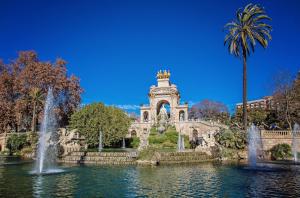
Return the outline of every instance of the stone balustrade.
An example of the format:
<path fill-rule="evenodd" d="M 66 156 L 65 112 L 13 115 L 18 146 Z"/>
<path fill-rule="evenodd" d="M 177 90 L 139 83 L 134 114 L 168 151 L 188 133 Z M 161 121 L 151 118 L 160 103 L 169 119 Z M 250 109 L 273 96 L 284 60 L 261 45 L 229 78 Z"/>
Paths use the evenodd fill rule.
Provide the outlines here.
<path fill-rule="evenodd" d="M 271 130 L 261 130 L 261 137 L 262 139 L 266 138 L 283 139 L 292 139 L 294 135 L 296 138 L 300 138 L 300 131 L 295 131 L 295 132 L 288 130 L 277 130 L 279 131 Z"/>
<path fill-rule="evenodd" d="M 299 142 L 300 140 L 300 131 L 281 130 L 261 130 L 261 138 L 262 146 L 263 150 L 268 151 L 274 146 L 278 144 L 284 144 L 282 143 L 288 144 L 292 146 L 293 137 L 295 137 Z M 299 144 L 297 150 L 300 151 L 300 146 Z"/>

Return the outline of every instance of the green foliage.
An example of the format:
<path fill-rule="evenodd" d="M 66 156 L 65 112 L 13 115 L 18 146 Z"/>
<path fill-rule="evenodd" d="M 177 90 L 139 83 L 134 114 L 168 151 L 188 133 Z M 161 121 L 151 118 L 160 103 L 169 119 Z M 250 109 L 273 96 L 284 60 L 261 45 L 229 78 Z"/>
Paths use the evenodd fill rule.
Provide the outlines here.
<path fill-rule="evenodd" d="M 265 122 L 266 119 L 268 115 L 268 112 L 266 110 L 262 109 L 254 109 L 249 112 L 249 123 L 252 123 L 258 126 L 259 125 L 260 125 L 264 122 Z"/>
<path fill-rule="evenodd" d="M 243 55 L 245 59 L 249 56 L 251 51 L 254 52 L 256 44 L 259 43 L 265 49 L 268 45 L 268 40 L 271 40 L 271 36 L 270 34 L 272 27 L 264 22 L 271 19 L 266 13 L 263 7 L 258 6 L 260 5 L 247 4 L 244 9 L 238 9 L 236 15 L 236 19 L 226 24 L 225 27 L 228 31 L 228 33 L 225 38 L 224 43 L 228 45 L 228 49 L 230 52 L 232 54 L 239 57 Z"/>
<path fill-rule="evenodd" d="M 34 150 L 33 151 L 32 147 L 28 146 L 30 147 L 26 147 L 22 148 L 21 153 L 22 157 L 23 156 L 26 154 L 31 154 Z"/>
<path fill-rule="evenodd" d="M 27 136 L 26 142 L 27 141 L 31 146 L 32 147 L 36 147 L 36 146 L 38 142 L 38 134 L 35 132 L 30 132 Z"/>
<path fill-rule="evenodd" d="M 140 141 L 141 140 L 137 137 L 133 137 L 131 142 L 130 143 L 130 147 L 134 148 L 138 148 Z"/>
<path fill-rule="evenodd" d="M 19 134 L 13 133 L 15 134 L 10 135 L 7 141 L 6 147 L 9 149 L 10 154 L 11 154 L 15 153 L 19 151 L 25 146 L 29 143 L 27 143 L 27 138 L 26 134 Z"/>
<path fill-rule="evenodd" d="M 115 143 L 121 140 L 128 133 L 128 129 L 132 120 L 121 110 L 115 107 L 109 106 L 108 107 L 101 103 L 95 103 L 86 106 L 74 113 L 71 117 L 70 124 L 70 128 L 74 129 L 78 129 L 80 133 L 84 136 L 89 147 L 97 147 L 99 140 L 99 131 L 102 131 L 103 136 L 102 137 L 104 146 L 110 146 Z"/>
<path fill-rule="evenodd" d="M 263 125 L 261 124 L 263 123 L 269 123 L 269 120 L 268 122 L 270 112 L 264 109 L 258 109 L 254 108 L 256 109 L 247 109 L 248 114 L 247 118 L 247 122 L 255 124 L 257 126 Z M 242 109 L 241 107 L 241 109 L 237 109 L 237 110 L 232 120 L 234 122 L 241 124 L 243 120 Z"/>
<path fill-rule="evenodd" d="M 215 138 L 218 143 L 222 146 L 226 148 L 237 149 L 244 149 L 246 145 L 246 140 L 247 140 L 245 132 L 239 131 L 240 130 L 228 129 L 221 129 L 220 132 L 215 135 Z"/>
<path fill-rule="evenodd" d="M 284 160 L 292 156 L 291 146 L 288 144 L 284 143 L 282 144 L 278 144 L 272 147 L 271 152 L 271 158 L 275 160 L 282 159 L 280 160 Z"/>
<path fill-rule="evenodd" d="M 177 132 L 175 127 L 171 126 L 169 126 L 167 130 L 162 134 L 159 134 L 156 129 L 155 127 L 151 128 L 150 133 L 150 135 L 148 139 L 149 140 L 149 144 L 154 147 L 160 149 L 176 149 L 177 147 L 178 135 L 179 133 Z M 185 145 L 186 148 L 190 148 L 190 145 L 188 136 L 184 135 Z"/>

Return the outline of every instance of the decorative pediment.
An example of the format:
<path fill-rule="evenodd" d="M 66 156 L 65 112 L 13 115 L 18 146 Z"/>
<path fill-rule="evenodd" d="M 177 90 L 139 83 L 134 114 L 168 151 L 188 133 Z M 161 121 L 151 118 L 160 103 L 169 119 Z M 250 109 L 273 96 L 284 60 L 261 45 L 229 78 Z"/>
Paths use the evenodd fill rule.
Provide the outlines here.
<path fill-rule="evenodd" d="M 158 87 L 156 88 L 155 88 L 150 91 L 150 95 L 171 95 L 176 94 L 176 95 L 178 94 L 178 90 L 176 88 L 170 87 Z"/>

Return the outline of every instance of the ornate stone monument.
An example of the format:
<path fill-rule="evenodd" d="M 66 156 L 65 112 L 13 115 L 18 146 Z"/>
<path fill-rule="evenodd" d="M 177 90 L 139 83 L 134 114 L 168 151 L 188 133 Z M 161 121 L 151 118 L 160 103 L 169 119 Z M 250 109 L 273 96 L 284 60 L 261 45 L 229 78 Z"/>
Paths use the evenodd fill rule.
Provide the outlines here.
<path fill-rule="evenodd" d="M 189 140 L 196 139 L 201 139 L 203 143 L 201 147 L 208 147 L 214 145 L 214 141 L 213 134 L 221 127 L 227 127 L 218 123 L 212 123 L 201 120 L 188 120 L 188 104 L 180 104 L 180 93 L 178 90 L 176 85 L 170 82 L 170 78 L 171 74 L 170 71 L 164 70 L 165 71 L 159 70 L 156 75 L 157 80 L 157 84 L 151 86 L 148 95 L 149 101 L 149 105 L 142 105 L 140 108 L 140 120 L 132 124 L 129 130 L 128 137 L 137 136 L 143 141 L 143 146 L 148 145 L 147 141 L 150 131 L 151 127 L 156 126 L 159 132 L 163 133 L 166 129 L 167 126 L 175 126 L 177 131 L 181 131 L 182 134 L 189 136 Z M 170 107 L 168 112 L 166 108 L 167 104 Z"/>

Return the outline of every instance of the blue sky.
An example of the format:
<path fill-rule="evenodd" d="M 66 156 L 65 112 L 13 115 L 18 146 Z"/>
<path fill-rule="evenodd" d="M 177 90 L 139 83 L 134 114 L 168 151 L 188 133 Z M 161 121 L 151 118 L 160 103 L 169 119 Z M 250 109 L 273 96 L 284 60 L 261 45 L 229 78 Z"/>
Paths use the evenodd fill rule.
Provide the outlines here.
<path fill-rule="evenodd" d="M 251 1 L 232 0 L 220 1 L 211 0 L 207 1 L 176 0 L 168 1 L 163 0 L 155 1 L 138 0 L 134 1 L 127 0 L 87 1 L 66 0 L 60 1 L 29 1 L 0 0 L 0 57 L 6 62 L 16 57 L 19 50 L 35 50 L 39 55 L 41 60 L 55 60 L 58 56 L 68 61 L 68 72 L 77 75 L 81 80 L 81 84 L 85 91 L 82 97 L 84 104 L 100 101 L 109 104 L 124 105 L 120 107 L 137 109 L 139 104 L 148 103 L 147 94 L 151 85 L 156 83 L 155 74 L 160 69 L 171 69 L 171 80 L 179 87 L 183 101 L 196 102 L 206 98 L 223 102 L 231 107 L 242 99 L 242 64 L 240 60 L 230 55 L 223 45 L 224 34 L 223 29 L 224 24 L 234 18 L 237 8 L 244 6 Z M 264 50 L 259 47 L 250 58 L 248 64 L 248 99 L 256 99 L 271 93 L 270 87 L 272 76 L 281 69 L 288 70 L 295 74 L 300 68 L 299 58 L 300 52 L 300 1 L 294 0 L 277 1 L 254 1 L 264 6 L 267 12 L 273 19 L 271 23 L 274 29 L 272 33 L 273 38 L 268 49 Z"/>

